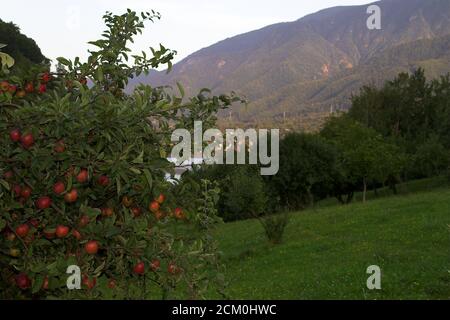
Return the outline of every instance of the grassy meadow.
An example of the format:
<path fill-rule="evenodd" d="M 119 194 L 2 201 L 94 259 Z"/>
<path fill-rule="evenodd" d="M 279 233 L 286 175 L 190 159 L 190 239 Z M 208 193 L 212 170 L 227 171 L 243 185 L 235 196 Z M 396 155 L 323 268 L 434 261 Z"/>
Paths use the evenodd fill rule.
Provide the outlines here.
<path fill-rule="evenodd" d="M 292 214 L 281 245 L 270 245 L 265 238 L 262 227 L 256 219 L 224 224 L 216 232 L 227 267 L 226 275 L 229 283 L 226 292 L 230 299 L 450 299 L 450 188 L 445 178 L 437 178 L 412 182 L 399 186 L 399 194 L 395 196 L 388 190 L 380 190 L 377 197 L 371 192 L 367 203 L 362 204 L 358 194 L 353 204 L 341 206 L 330 199 L 317 203 L 314 208 Z M 366 286 L 366 268 L 371 265 L 378 265 L 382 271 L 381 290 L 369 290 Z M 212 294 L 211 298 L 219 298 Z"/>

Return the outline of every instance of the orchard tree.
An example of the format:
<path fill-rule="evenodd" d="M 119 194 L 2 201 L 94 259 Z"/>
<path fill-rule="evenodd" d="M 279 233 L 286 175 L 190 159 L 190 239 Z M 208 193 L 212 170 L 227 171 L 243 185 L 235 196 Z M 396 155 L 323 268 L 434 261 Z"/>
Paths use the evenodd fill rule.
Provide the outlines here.
<path fill-rule="evenodd" d="M 180 96 L 165 89 L 141 85 L 130 94 L 123 92 L 129 78 L 166 64 L 170 68 L 175 52 L 163 47 L 129 57 L 128 44 L 143 30 L 145 22 L 160 18 L 155 12 L 137 14 L 129 9 L 124 15 L 105 13 L 106 29 L 99 40 L 90 43 L 97 47 L 85 62 L 60 58 L 58 72 L 52 73 L 44 66 L 36 66 L 34 74 L 11 77 L 4 72 L 0 76 L 0 228 L 1 232 L 0 253 L 0 290 L 2 298 L 112 298 L 119 299 L 150 298 L 200 298 L 213 286 L 220 284 L 220 265 L 216 247 L 210 233 L 217 220 L 214 206 L 217 200 L 217 188 L 206 181 L 195 187 L 174 191 L 174 187 L 165 178 L 166 173 L 173 172 L 173 165 L 165 159 L 172 146 L 170 136 L 173 129 L 179 127 L 192 129 L 194 119 L 203 121 L 205 127 L 214 125 L 216 112 L 238 100 L 234 95 L 211 96 L 204 90 L 192 98 L 185 98 L 180 85 Z M 66 269 L 70 264 L 79 266 L 82 273 L 82 290 L 68 290 Z"/>
<path fill-rule="evenodd" d="M 287 209 L 300 209 L 314 202 L 315 199 L 320 199 L 328 196 L 331 192 L 334 179 L 336 172 L 337 157 L 336 150 L 333 146 L 320 136 L 316 135 L 300 133 L 291 133 L 281 140 L 280 145 L 280 167 L 279 171 L 275 176 L 267 178 L 270 188 L 276 191 L 281 203 L 281 206 Z"/>
<path fill-rule="evenodd" d="M 413 74 L 401 73 L 392 81 L 387 81 L 383 87 L 379 89 L 374 87 L 363 87 L 360 93 L 352 98 L 352 106 L 349 112 L 350 117 L 386 136 L 399 137 L 405 138 L 409 142 L 413 144 L 417 141 L 423 141 L 434 128 L 437 115 L 436 106 L 432 100 L 432 87 L 427 81 L 423 69 L 418 69 Z"/>
<path fill-rule="evenodd" d="M 340 178 L 337 183 L 355 186 L 361 185 L 363 190 L 363 202 L 366 202 L 366 195 L 368 184 L 376 182 L 385 183 L 390 176 L 395 176 L 400 174 L 403 168 L 405 160 L 403 154 L 398 147 L 393 144 L 386 142 L 381 135 L 374 130 L 363 125 L 358 122 L 353 120 L 345 115 L 341 115 L 343 116 L 331 118 L 320 133 L 338 148 L 339 152 L 339 167 L 341 171 Z"/>
<path fill-rule="evenodd" d="M 417 151 L 413 157 L 411 172 L 416 173 L 417 176 L 428 177 L 437 176 L 441 174 L 447 170 L 450 164 L 450 154 L 448 150 L 440 142 L 438 136 L 431 136 L 426 142 L 418 146 Z"/>

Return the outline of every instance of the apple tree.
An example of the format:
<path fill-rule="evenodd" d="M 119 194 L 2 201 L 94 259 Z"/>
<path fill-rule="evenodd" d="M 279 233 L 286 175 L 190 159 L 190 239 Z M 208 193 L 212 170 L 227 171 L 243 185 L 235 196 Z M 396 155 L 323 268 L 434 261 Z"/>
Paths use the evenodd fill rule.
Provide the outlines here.
<path fill-rule="evenodd" d="M 178 91 L 142 85 L 133 90 L 126 91 L 129 79 L 163 65 L 170 67 L 175 52 L 162 46 L 139 55 L 131 55 L 128 46 L 135 36 L 143 31 L 145 22 L 160 19 L 157 12 L 138 13 L 130 10 L 121 15 L 104 14 L 106 29 L 99 40 L 90 43 L 95 47 L 87 60 L 59 58 L 57 72 L 50 72 L 47 66 L 36 67 L 33 74 L 11 77 L 5 71 L 0 74 L 0 284 L 1 298 L 122 299 L 173 298 L 202 298 L 206 291 L 222 283 L 220 258 L 210 232 L 218 220 L 216 216 L 217 186 L 207 181 L 192 187 L 176 188 L 164 177 L 175 169 L 166 158 L 172 147 L 170 136 L 175 128 L 193 129 L 193 119 L 202 121 L 205 127 L 214 125 L 216 111 L 239 100 L 234 94 L 213 96 L 206 90 L 191 98 L 185 97 L 181 85 Z M 68 290 L 66 269 L 71 265 L 78 266 L 81 272 L 81 290 Z"/>

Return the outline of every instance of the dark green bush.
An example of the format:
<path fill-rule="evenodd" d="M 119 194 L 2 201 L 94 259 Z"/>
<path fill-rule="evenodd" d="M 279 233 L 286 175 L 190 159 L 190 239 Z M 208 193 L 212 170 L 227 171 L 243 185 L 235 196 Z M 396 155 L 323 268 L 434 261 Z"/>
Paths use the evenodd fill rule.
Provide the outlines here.
<path fill-rule="evenodd" d="M 301 209 L 318 199 L 322 199 L 329 195 L 332 189 L 336 167 L 336 152 L 333 146 L 317 135 L 298 133 L 293 133 L 288 135 L 280 141 L 280 167 L 279 171 L 275 176 L 265 178 L 267 179 L 271 189 L 275 191 L 280 201 L 280 205 L 287 209 Z"/>
<path fill-rule="evenodd" d="M 432 136 L 434 137 L 429 138 L 426 142 L 419 146 L 413 158 L 411 171 L 414 176 L 421 177 L 430 177 L 438 175 L 445 173 L 448 168 L 450 164 L 449 151 L 439 142 L 439 138 L 436 136 Z"/>
<path fill-rule="evenodd" d="M 283 235 L 285 231 L 285 229 L 289 222 L 289 218 L 290 218 L 288 213 L 281 213 L 279 214 L 271 215 L 260 218 L 260 221 L 265 231 L 265 234 L 268 240 L 273 244 L 278 244 L 282 242 Z"/>
<path fill-rule="evenodd" d="M 225 221 L 232 221 L 246 219 L 257 216 L 266 211 L 267 197 L 266 187 L 260 173 L 258 166 L 250 165 L 204 165 L 196 168 L 191 172 L 186 172 L 183 176 L 183 181 L 207 179 L 218 182 L 221 191 L 218 206 L 219 216 Z"/>
<path fill-rule="evenodd" d="M 264 183 L 258 171 L 251 167 L 247 166 L 237 166 L 231 173 L 224 182 L 221 203 L 223 205 L 221 215 L 225 221 L 230 221 L 249 218 L 259 215 L 264 212 L 267 199 Z"/>

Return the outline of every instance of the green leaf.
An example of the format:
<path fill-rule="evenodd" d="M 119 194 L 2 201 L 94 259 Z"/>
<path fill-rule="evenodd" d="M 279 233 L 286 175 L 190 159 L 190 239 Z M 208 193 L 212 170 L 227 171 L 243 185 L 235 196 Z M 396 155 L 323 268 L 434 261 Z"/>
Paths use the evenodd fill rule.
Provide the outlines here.
<path fill-rule="evenodd" d="M 98 81 L 102 81 L 104 80 L 104 76 L 103 71 L 101 67 L 99 67 L 96 72 L 97 79 Z"/>
<path fill-rule="evenodd" d="M 112 227 L 108 229 L 105 235 L 105 237 L 110 238 L 120 234 L 121 233 L 121 229 L 116 227 Z"/>
<path fill-rule="evenodd" d="M 5 67 L 10 68 L 14 65 L 15 61 L 11 56 L 5 53 L 1 52 L 0 53 L 0 64 L 1 62 L 2 66 L 7 66 Z"/>
<path fill-rule="evenodd" d="M 67 188 L 67 190 L 71 190 L 72 189 L 73 181 L 71 174 L 68 179 Z"/>
<path fill-rule="evenodd" d="M 4 180 L 0 179 L 0 183 L 5 189 L 9 191 L 10 190 L 10 186 L 9 183 Z"/>
<path fill-rule="evenodd" d="M 150 190 L 152 189 L 153 181 L 152 176 L 149 170 L 148 169 L 144 169 L 143 171 L 150 189 Z"/>
<path fill-rule="evenodd" d="M 166 150 L 162 147 L 160 147 L 159 153 L 160 151 L 160 156 L 161 158 L 165 158 L 167 157 Z"/>
<path fill-rule="evenodd" d="M 40 262 L 35 265 L 34 265 L 29 269 L 34 273 L 40 273 L 46 270 L 47 268 L 46 264 L 42 262 Z"/>
<path fill-rule="evenodd" d="M 129 170 L 138 175 L 142 174 L 140 173 L 142 172 L 138 169 L 133 167 L 130 167 Z"/>
<path fill-rule="evenodd" d="M 93 273 L 94 276 L 97 277 L 99 276 L 101 272 L 104 268 L 106 264 L 106 260 L 104 260 L 102 264 L 95 269 Z"/>
<path fill-rule="evenodd" d="M 121 193 L 121 184 L 120 177 L 116 177 L 117 194 L 119 196 Z"/>
<path fill-rule="evenodd" d="M 37 274 L 34 281 L 33 282 L 32 289 L 32 293 L 37 293 L 41 288 L 43 284 L 44 280 L 44 276 L 41 274 Z"/>
<path fill-rule="evenodd" d="M 48 265 L 47 264 L 47 269 L 50 274 L 57 274 L 58 271 L 57 270 L 58 261 L 54 261 L 54 262 Z"/>
<path fill-rule="evenodd" d="M 67 66 L 71 66 L 71 62 L 65 58 L 61 57 L 58 57 L 56 60 L 63 65 Z"/>
<path fill-rule="evenodd" d="M 179 90 L 182 98 L 184 98 L 185 94 L 185 92 L 183 86 L 178 82 L 176 83 Z"/>
<path fill-rule="evenodd" d="M 142 150 L 138 157 L 133 160 L 132 163 L 135 164 L 143 164 L 144 160 L 143 162 L 144 156 L 144 151 Z"/>

